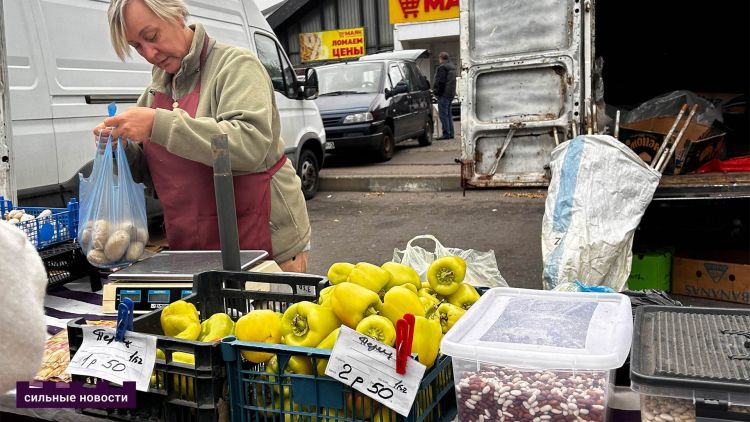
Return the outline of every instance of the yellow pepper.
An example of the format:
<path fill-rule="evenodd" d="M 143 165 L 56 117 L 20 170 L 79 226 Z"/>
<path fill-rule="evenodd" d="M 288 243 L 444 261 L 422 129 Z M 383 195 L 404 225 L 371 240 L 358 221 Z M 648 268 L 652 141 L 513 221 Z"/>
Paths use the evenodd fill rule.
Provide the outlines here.
<path fill-rule="evenodd" d="M 361 320 L 356 327 L 356 331 L 366 335 L 386 345 L 391 346 L 395 343 L 396 334 L 394 324 L 389 319 L 379 315 L 371 315 Z"/>
<path fill-rule="evenodd" d="M 359 285 L 377 293 L 384 289 L 387 284 L 391 281 L 391 277 L 390 273 L 375 265 L 364 262 L 359 262 L 349 274 L 348 281 Z"/>
<path fill-rule="evenodd" d="M 402 285 L 402 287 L 406 288 L 413 292 L 414 294 L 418 294 L 419 289 L 412 284 L 407 283 L 407 284 Z"/>
<path fill-rule="evenodd" d="M 418 292 L 418 296 L 420 297 L 424 297 L 433 299 L 436 301 L 440 301 L 440 299 L 438 296 L 437 292 L 436 292 L 432 289 L 427 282 L 424 283 L 428 285 L 427 287 L 422 287 Z"/>
<path fill-rule="evenodd" d="M 271 310 L 265 310 L 254 310 L 243 316 L 237 322 L 235 328 L 235 335 L 238 340 L 274 344 L 279 344 L 281 341 L 281 315 Z M 243 350 L 242 354 L 244 358 L 253 363 L 260 363 L 265 362 L 272 358 L 273 354 Z"/>
<path fill-rule="evenodd" d="M 385 289 L 386 291 L 395 286 L 412 285 L 417 289 L 421 288 L 421 283 L 419 275 L 416 270 L 406 265 L 390 261 L 381 265 L 381 268 L 390 273 L 391 277 L 391 281 L 386 285 Z"/>
<path fill-rule="evenodd" d="M 430 265 L 427 272 L 427 278 L 431 287 L 439 294 L 447 297 L 457 291 L 465 276 L 466 270 L 466 262 L 461 258 L 457 256 L 446 256 L 433 261 Z"/>
<path fill-rule="evenodd" d="M 418 361 L 423 364 L 428 368 L 432 366 L 437 357 L 440 343 L 442 336 L 442 331 L 440 323 L 433 319 L 429 319 L 419 316 L 415 316 L 414 336 L 412 346 L 412 353 L 416 353 Z"/>
<path fill-rule="evenodd" d="M 348 278 L 351 272 L 355 267 L 355 265 L 347 262 L 340 262 L 332 264 L 329 268 L 327 273 L 327 277 L 331 284 L 335 285 L 347 281 Z"/>
<path fill-rule="evenodd" d="M 213 342 L 221 340 L 224 337 L 234 334 L 235 323 L 227 313 L 217 313 L 201 323 L 201 331 L 197 341 L 208 342 Z"/>
<path fill-rule="evenodd" d="M 195 379 L 189 376 L 176 374 L 173 374 L 173 384 L 178 394 L 178 399 L 193 401 L 195 400 Z M 195 367 L 195 358 L 193 354 L 182 352 L 172 352 L 172 361 Z M 158 356 L 158 350 L 157 352 L 157 358 Z"/>
<path fill-rule="evenodd" d="M 316 348 L 329 350 L 333 349 L 338 337 L 341 328 L 337 328 L 329 334 L 321 343 L 316 346 Z M 316 366 L 316 370 L 318 375 L 325 375 L 325 370 L 329 359 L 318 359 Z"/>
<path fill-rule="evenodd" d="M 428 313 L 440 303 L 438 299 L 433 296 L 428 295 L 420 296 L 419 295 L 419 299 L 424 308 L 425 316 L 429 318 Z"/>
<path fill-rule="evenodd" d="M 313 372 L 312 362 L 309 358 L 302 356 L 296 355 L 290 357 L 283 372 L 287 374 L 311 375 Z M 278 394 L 280 390 L 279 385 L 286 384 L 283 389 L 285 398 L 290 396 L 289 381 L 285 381 L 277 382 L 275 376 L 269 376 L 269 380 L 273 385 L 274 391 Z M 266 373 L 273 375 L 279 375 L 278 356 L 274 355 L 266 364 Z"/>
<path fill-rule="evenodd" d="M 326 336 L 335 329 L 340 326 L 340 322 L 332 310 L 309 301 L 303 301 L 294 304 L 287 309 L 282 318 L 281 329 L 282 343 L 293 346 L 313 347 L 320 343 Z"/>
<path fill-rule="evenodd" d="M 359 393 L 346 393 L 346 402 L 347 416 L 351 416 L 356 420 L 368 420 L 372 414 L 374 407 L 377 407 L 377 403 L 372 399 Z M 352 410 L 355 411 L 353 415 L 351 414 Z"/>
<path fill-rule="evenodd" d="M 462 317 L 466 310 L 449 303 L 441 303 L 437 309 L 437 312 L 443 334 L 447 333 L 458 320 Z"/>
<path fill-rule="evenodd" d="M 353 329 L 354 329 L 361 320 L 367 316 L 379 314 L 382 310 L 382 304 L 378 294 L 359 285 L 349 282 L 338 284 L 331 295 L 331 304 L 333 310 L 342 323 Z"/>
<path fill-rule="evenodd" d="M 332 293 L 335 286 L 329 286 L 323 289 L 322 289 L 319 296 L 318 303 L 319 304 L 323 306 L 330 307 L 330 303 L 331 293 Z"/>
<path fill-rule="evenodd" d="M 409 313 L 419 316 L 425 316 L 424 306 L 417 295 L 407 288 L 402 286 L 395 286 L 386 292 L 384 297 L 383 308 L 381 314 L 387 318 L 395 325 L 398 320 L 402 318 L 404 314 Z"/>
<path fill-rule="evenodd" d="M 197 340 L 201 331 L 201 324 L 199 319 L 197 310 L 193 304 L 182 300 L 178 300 L 170 304 L 161 311 L 160 320 L 164 335 L 187 340 Z"/>
<path fill-rule="evenodd" d="M 448 302 L 467 311 L 480 297 L 480 296 L 474 287 L 469 284 L 461 283 L 457 291 L 452 294 L 448 297 Z"/>

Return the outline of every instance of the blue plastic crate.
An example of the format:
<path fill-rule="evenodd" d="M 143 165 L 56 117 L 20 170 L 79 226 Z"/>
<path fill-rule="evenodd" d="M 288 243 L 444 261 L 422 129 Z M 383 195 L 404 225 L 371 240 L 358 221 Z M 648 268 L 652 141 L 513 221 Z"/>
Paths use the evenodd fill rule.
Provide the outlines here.
<path fill-rule="evenodd" d="M 17 223 L 14 225 L 25 232 L 29 240 L 38 249 L 42 249 L 48 246 L 76 238 L 77 234 L 79 215 L 79 205 L 75 198 L 71 198 L 66 208 L 22 207 L 14 207 L 12 201 L 0 196 L 0 218 L 5 219 L 5 214 L 10 211 L 20 209 L 24 210 L 26 214 L 36 217 L 47 208 L 52 212 L 51 216 L 43 218 L 36 218 L 32 220 Z"/>
<path fill-rule="evenodd" d="M 229 387 L 232 422 L 258 422 L 285 421 L 294 422 L 315 421 L 340 422 L 368 421 L 377 422 L 445 422 L 453 420 L 457 413 L 451 358 L 442 354 L 432 367 L 425 373 L 410 413 L 406 418 L 346 385 L 332 378 L 322 375 L 305 375 L 284 373 L 291 358 L 295 356 L 311 359 L 313 368 L 317 367 L 318 360 L 330 358 L 330 350 L 240 341 L 233 337 L 226 337 L 221 344 L 223 357 L 227 365 L 227 378 Z M 241 351 L 256 351 L 276 354 L 278 364 L 276 372 L 267 372 L 266 364 L 254 364 L 242 359 Z"/>

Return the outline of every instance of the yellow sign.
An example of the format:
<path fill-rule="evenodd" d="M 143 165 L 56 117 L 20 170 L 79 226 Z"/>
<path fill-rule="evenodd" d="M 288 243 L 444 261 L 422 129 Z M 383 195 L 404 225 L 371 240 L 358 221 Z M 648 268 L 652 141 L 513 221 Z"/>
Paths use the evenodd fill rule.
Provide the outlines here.
<path fill-rule="evenodd" d="M 459 17 L 459 0 L 389 0 L 389 12 L 391 24 L 450 19 Z"/>
<path fill-rule="evenodd" d="M 343 29 L 309 33 L 300 33 L 299 37 L 301 62 L 305 62 L 359 57 L 365 54 L 365 47 L 364 28 L 350 28 Z"/>

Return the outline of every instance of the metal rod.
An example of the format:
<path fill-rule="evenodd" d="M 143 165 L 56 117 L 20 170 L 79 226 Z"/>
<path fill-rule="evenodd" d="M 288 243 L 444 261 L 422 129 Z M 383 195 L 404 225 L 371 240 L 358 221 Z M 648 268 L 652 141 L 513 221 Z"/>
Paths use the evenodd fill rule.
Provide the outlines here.
<path fill-rule="evenodd" d="M 594 133 L 598 134 L 598 130 L 597 115 L 597 108 L 595 103 L 593 103 L 592 106 L 592 113 L 593 129 Z"/>
<path fill-rule="evenodd" d="M 593 108 L 590 102 L 585 106 L 587 115 L 586 118 L 586 133 L 589 135 L 593 134 L 592 133 L 592 117 L 593 111 L 592 113 Z"/>
<path fill-rule="evenodd" d="M 556 127 L 553 127 L 553 134 L 555 142 L 555 145 L 558 146 L 559 144 L 559 140 L 558 131 Z"/>
<path fill-rule="evenodd" d="M 661 157 L 667 146 L 672 135 L 678 124 L 688 107 L 687 103 L 683 105 L 674 122 L 661 144 L 659 149 L 653 159 L 652 158 L 651 167 L 658 170 L 657 163 Z"/>
<path fill-rule="evenodd" d="M 666 157 L 661 165 L 657 170 L 661 173 L 664 171 L 673 155 L 691 121 L 698 108 L 696 103 L 692 108 L 686 120 L 684 125 L 677 136 L 668 153 L 664 156 L 662 158 Z"/>
<path fill-rule="evenodd" d="M 576 122 L 575 121 L 571 121 L 571 127 L 573 138 L 576 138 L 578 135 L 577 131 Z"/>
<path fill-rule="evenodd" d="M 620 112 L 619 108 L 616 112 L 615 122 L 614 133 L 614 137 L 617 139 L 619 139 L 619 135 L 620 117 Z"/>
<path fill-rule="evenodd" d="M 507 148 L 514 134 L 515 130 L 514 128 L 511 128 L 508 133 L 501 149 L 498 156 L 496 158 L 490 171 L 489 175 L 493 175 L 496 173 L 499 162 Z"/>
<path fill-rule="evenodd" d="M 225 133 L 211 136 L 213 164 L 213 172 L 219 232 L 223 269 L 229 271 L 241 271 L 237 221 L 231 164 L 229 157 L 228 144 L 228 137 Z M 238 288 L 242 286 L 228 286 L 227 287 Z"/>

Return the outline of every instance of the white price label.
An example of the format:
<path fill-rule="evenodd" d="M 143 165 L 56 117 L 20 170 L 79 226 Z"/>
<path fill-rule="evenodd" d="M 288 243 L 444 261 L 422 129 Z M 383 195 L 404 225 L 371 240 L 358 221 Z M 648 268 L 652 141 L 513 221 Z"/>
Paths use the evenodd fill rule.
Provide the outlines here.
<path fill-rule="evenodd" d="M 422 380 L 426 367 L 413 359 L 408 358 L 406 372 L 403 376 L 396 372 L 396 350 L 350 328 L 342 326 L 336 343 L 332 351 L 325 373 L 329 376 L 359 391 L 404 416 L 408 416 Z"/>
<path fill-rule="evenodd" d="M 156 354 L 156 337 L 148 335 L 127 331 L 123 342 L 115 341 L 115 329 L 110 327 L 92 326 L 83 326 L 83 342 L 68 365 L 67 372 L 71 374 L 97 377 L 121 385 L 126 381 L 136 381 L 136 389 L 140 391 L 148 391 L 151 376 L 154 366 Z"/>

